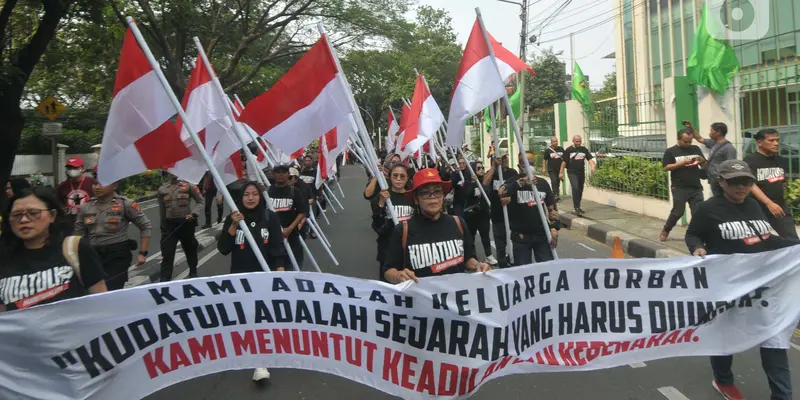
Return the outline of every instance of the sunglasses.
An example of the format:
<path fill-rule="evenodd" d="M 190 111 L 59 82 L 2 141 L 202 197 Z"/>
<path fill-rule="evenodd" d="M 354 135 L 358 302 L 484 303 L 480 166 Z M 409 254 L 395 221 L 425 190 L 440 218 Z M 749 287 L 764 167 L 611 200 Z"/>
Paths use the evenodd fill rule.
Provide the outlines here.
<path fill-rule="evenodd" d="M 23 216 L 27 217 L 28 220 L 32 221 L 36 221 L 41 218 L 43 213 L 51 210 L 45 209 L 28 209 L 28 210 L 12 212 L 9 216 L 9 219 L 13 222 L 17 223 L 21 222 Z"/>
<path fill-rule="evenodd" d="M 437 190 L 429 191 L 420 191 L 418 195 L 422 200 L 436 199 L 440 198 L 444 196 L 444 192 L 441 188 Z"/>

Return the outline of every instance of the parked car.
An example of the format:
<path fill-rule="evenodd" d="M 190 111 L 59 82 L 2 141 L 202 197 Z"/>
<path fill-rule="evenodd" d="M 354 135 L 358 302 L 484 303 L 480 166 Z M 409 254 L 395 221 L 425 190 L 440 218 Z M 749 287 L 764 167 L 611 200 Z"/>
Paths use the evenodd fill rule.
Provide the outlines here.
<path fill-rule="evenodd" d="M 667 147 L 666 138 L 664 134 L 647 134 L 649 135 L 629 136 L 621 136 L 597 146 L 596 154 L 594 149 L 590 149 L 598 160 L 598 166 L 602 163 L 604 159 L 618 157 L 631 156 L 643 158 L 656 162 L 660 162 Z"/>

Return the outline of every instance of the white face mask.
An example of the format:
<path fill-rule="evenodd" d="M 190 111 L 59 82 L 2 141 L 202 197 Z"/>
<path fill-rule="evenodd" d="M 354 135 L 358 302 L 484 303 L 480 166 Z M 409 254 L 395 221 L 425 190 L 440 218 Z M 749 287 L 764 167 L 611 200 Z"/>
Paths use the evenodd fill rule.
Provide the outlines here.
<path fill-rule="evenodd" d="M 67 176 L 71 178 L 75 178 L 80 176 L 82 174 L 82 170 L 78 169 L 67 169 L 66 172 Z"/>

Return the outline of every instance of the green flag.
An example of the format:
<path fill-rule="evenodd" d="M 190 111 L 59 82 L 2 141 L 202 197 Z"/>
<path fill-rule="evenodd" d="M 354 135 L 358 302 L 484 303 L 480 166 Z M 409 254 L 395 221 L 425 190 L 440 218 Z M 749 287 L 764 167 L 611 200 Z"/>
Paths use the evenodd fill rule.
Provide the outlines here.
<path fill-rule="evenodd" d="M 574 73 L 572 77 L 572 99 L 579 101 L 582 105 L 587 106 L 591 105 L 590 93 L 590 89 L 586 78 L 576 61 L 574 64 Z"/>
<path fill-rule="evenodd" d="M 514 118 L 518 119 L 520 114 L 520 110 L 521 92 L 519 84 L 516 91 L 509 99 L 514 114 Z M 484 111 L 484 119 L 487 129 L 490 129 L 491 124 L 490 120 L 490 116 L 488 106 Z M 496 115 L 496 121 L 499 116 L 500 115 Z"/>
<path fill-rule="evenodd" d="M 707 26 L 707 6 L 705 6 L 701 20 L 696 30 L 690 55 L 687 61 L 687 76 L 696 83 L 718 93 L 724 93 L 739 70 L 740 66 L 734 50 L 728 41 L 716 39 L 709 34 Z"/>

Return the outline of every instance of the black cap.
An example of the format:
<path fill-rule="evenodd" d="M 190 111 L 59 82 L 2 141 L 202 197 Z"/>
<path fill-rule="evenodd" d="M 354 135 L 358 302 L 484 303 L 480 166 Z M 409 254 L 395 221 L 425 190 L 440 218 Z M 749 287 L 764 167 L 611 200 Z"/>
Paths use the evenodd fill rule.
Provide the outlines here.
<path fill-rule="evenodd" d="M 740 160 L 728 160 L 721 163 L 718 169 L 718 174 L 722 179 L 727 180 L 736 178 L 745 177 L 755 180 L 755 178 L 748 164 Z"/>
<path fill-rule="evenodd" d="M 283 171 L 288 173 L 290 169 L 290 165 L 288 164 L 278 164 L 273 168 L 273 172 Z"/>

